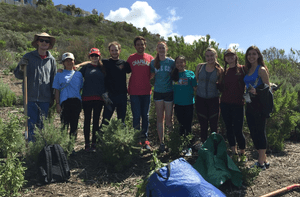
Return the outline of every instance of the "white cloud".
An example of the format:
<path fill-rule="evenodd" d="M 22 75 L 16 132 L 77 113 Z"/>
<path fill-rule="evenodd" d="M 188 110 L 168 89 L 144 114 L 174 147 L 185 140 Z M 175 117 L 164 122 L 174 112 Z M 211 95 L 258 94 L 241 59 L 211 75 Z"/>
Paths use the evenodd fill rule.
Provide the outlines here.
<path fill-rule="evenodd" d="M 200 38 L 203 42 L 204 41 L 206 40 L 206 36 L 196 35 L 186 35 L 188 36 L 184 36 L 184 39 L 186 43 L 193 44 L 194 41 L 198 41 Z"/>
<path fill-rule="evenodd" d="M 234 48 L 234 47 L 238 49 L 237 51 L 242 52 L 245 50 L 241 48 L 239 48 L 240 46 L 240 44 L 236 43 L 232 43 L 230 44 L 229 44 L 228 48 Z"/>
<path fill-rule="evenodd" d="M 151 6 L 146 2 L 140 1 L 136 1 L 136 2 L 132 4 L 130 10 L 126 8 L 119 8 L 118 10 L 114 11 L 111 10 L 109 14 L 106 18 L 107 20 L 114 21 L 114 22 L 118 21 L 120 22 L 125 21 L 132 24 L 136 27 L 141 28 L 146 27 L 146 29 L 152 33 L 157 33 L 166 38 L 170 36 L 173 32 L 174 28 L 174 22 L 182 18 L 177 16 L 176 15 L 176 10 L 167 8 L 168 12 L 170 16 L 165 20 L 160 20 L 161 18 Z"/>

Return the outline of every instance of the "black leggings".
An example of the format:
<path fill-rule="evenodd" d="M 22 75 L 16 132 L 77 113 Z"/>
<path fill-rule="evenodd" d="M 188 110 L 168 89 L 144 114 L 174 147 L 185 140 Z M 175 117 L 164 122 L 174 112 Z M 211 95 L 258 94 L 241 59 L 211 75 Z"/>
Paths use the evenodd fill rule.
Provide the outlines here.
<path fill-rule="evenodd" d="M 191 105 L 177 105 L 176 103 L 174 108 L 175 114 L 180 125 L 180 134 L 183 135 L 189 135 L 191 132 L 191 128 L 193 116 L 193 104 Z"/>
<path fill-rule="evenodd" d="M 247 122 L 250 132 L 251 137 L 253 141 L 254 145 L 257 150 L 264 149 L 266 149 L 267 145 L 266 130 L 266 117 L 263 116 L 262 113 L 258 112 L 258 109 L 252 107 L 254 106 L 250 104 L 247 104 L 246 111 L 246 116 Z"/>
<path fill-rule="evenodd" d="M 230 147 L 235 146 L 236 146 L 236 140 L 240 149 L 245 149 L 245 137 L 242 131 L 243 127 L 244 117 L 244 106 L 242 105 L 230 104 L 226 103 L 220 103 L 221 113 L 226 127 L 226 131 L 227 137 Z"/>
<path fill-rule="evenodd" d="M 209 121 L 210 125 L 211 132 L 215 132 L 218 133 L 217 127 L 218 129 L 219 109 L 219 97 L 211 98 L 207 99 L 196 96 L 196 108 L 197 114 L 201 129 L 201 133 L 200 134 L 202 143 L 203 142 L 205 142 L 207 138 L 208 134 L 208 123 Z"/>
<path fill-rule="evenodd" d="M 93 118 L 92 137 L 92 143 L 96 143 L 96 130 L 98 133 L 99 129 L 99 121 L 102 108 L 104 104 L 104 101 L 96 100 L 92 100 L 94 101 L 83 101 L 82 104 L 84 112 L 84 131 L 85 143 L 86 145 L 90 143 L 90 129 L 92 110 L 93 112 Z"/>
<path fill-rule="evenodd" d="M 81 101 L 77 98 L 70 98 L 62 102 L 61 106 L 62 110 L 61 115 L 61 121 L 63 125 L 62 128 L 64 130 L 66 126 L 68 130 L 69 126 L 70 126 L 70 136 L 75 136 L 76 139 L 77 137 L 77 132 L 79 115 L 81 111 Z"/>

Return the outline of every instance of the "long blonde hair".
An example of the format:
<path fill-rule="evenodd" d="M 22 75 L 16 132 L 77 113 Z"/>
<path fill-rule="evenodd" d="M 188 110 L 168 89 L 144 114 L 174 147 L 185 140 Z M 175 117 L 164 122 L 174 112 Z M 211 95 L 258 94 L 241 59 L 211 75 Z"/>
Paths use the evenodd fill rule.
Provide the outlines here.
<path fill-rule="evenodd" d="M 215 67 L 217 70 L 219 78 L 220 76 L 221 78 L 221 76 L 223 73 L 223 68 L 222 68 L 217 60 L 217 52 L 214 48 L 210 47 L 206 49 L 205 53 L 208 52 L 213 52 L 215 55 Z"/>
<path fill-rule="evenodd" d="M 157 52 L 154 63 L 154 66 L 157 70 L 160 69 L 160 61 L 158 52 Z M 166 43 L 167 42 L 161 41 L 159 43 L 158 41 L 157 47 L 159 44 L 163 44 L 165 47 L 167 51 L 168 49 L 168 47 Z"/>

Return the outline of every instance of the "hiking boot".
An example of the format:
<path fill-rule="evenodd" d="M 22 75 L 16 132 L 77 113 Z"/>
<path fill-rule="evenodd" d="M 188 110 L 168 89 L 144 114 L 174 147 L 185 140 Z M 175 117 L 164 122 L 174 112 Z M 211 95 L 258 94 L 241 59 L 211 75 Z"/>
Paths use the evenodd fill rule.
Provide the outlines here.
<path fill-rule="evenodd" d="M 193 149 L 189 148 L 186 153 L 185 155 L 186 157 L 191 156 L 192 156 L 192 150 Z"/>
<path fill-rule="evenodd" d="M 233 157 L 231 157 L 234 162 L 234 163 L 238 163 L 239 159 L 239 155 L 236 153 L 231 156 Z"/>
<path fill-rule="evenodd" d="M 264 162 L 264 164 L 267 170 L 270 166 L 270 163 L 268 162 Z"/>
<path fill-rule="evenodd" d="M 145 148 L 145 149 L 150 150 L 151 150 L 150 142 L 147 140 L 144 142 Z"/>
<path fill-rule="evenodd" d="M 162 154 L 165 150 L 165 144 L 161 143 L 159 149 L 159 150 Z"/>
<path fill-rule="evenodd" d="M 246 155 L 244 154 L 240 154 L 240 162 L 245 163 L 248 161 Z"/>
<path fill-rule="evenodd" d="M 256 167 L 261 169 L 262 170 L 266 170 L 266 168 L 265 164 L 262 165 L 258 162 L 255 163 L 255 164 L 250 167 L 252 168 Z"/>

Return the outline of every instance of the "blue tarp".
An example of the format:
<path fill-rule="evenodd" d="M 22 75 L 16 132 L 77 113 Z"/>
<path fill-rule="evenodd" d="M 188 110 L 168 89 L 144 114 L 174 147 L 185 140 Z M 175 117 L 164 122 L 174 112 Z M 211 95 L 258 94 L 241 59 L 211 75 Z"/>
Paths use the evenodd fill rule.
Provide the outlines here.
<path fill-rule="evenodd" d="M 148 180 L 146 191 L 147 193 L 147 197 L 225 197 L 225 195 L 218 189 L 208 182 L 183 158 L 179 158 L 179 159 L 172 161 L 168 166 L 162 167 L 159 171 L 152 174 Z"/>

